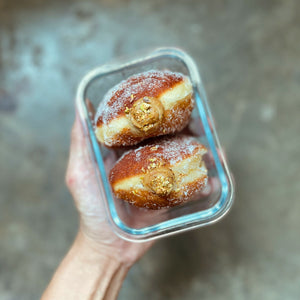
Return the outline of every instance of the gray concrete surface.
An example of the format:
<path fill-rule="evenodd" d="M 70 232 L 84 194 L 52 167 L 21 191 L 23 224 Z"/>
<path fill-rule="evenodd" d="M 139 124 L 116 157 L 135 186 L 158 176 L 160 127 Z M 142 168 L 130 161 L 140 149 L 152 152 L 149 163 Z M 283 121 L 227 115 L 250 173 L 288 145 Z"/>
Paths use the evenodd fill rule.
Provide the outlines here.
<path fill-rule="evenodd" d="M 122 288 L 119 299 L 211 299 L 266 299 L 300 299 L 300 241 L 299 237 L 300 217 L 300 171 L 300 120 L 300 2 L 296 0 L 279 1 L 215 1 L 131 1 L 127 0 L 47 1 L 38 0 L 8 1 L 0 0 L 0 300 L 38 299 L 75 235 L 77 224 L 77 215 L 64 183 L 64 175 L 68 154 L 69 134 L 74 115 L 73 98 L 78 81 L 87 70 L 119 55 L 131 53 L 142 48 L 169 45 L 182 46 L 194 56 L 201 70 L 211 105 L 237 184 L 237 198 L 231 213 L 221 222 L 213 226 L 159 241 L 131 270 Z"/>

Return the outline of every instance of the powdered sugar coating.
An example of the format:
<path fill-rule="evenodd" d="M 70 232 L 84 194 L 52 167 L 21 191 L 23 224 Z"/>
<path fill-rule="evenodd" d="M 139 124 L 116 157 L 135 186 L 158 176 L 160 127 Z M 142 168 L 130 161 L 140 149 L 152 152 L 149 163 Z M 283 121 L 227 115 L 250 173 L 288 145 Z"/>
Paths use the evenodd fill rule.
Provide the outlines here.
<path fill-rule="evenodd" d="M 149 97 L 158 97 L 161 92 L 171 87 L 184 80 L 184 76 L 182 74 L 168 71 L 152 70 L 134 75 L 123 81 L 109 90 L 100 104 L 95 117 L 95 124 L 99 125 L 102 124 L 107 124 L 122 113 L 124 113 L 126 107 L 131 108 L 134 101 L 146 95 Z"/>
<path fill-rule="evenodd" d="M 164 161 L 166 164 L 171 166 L 188 157 L 194 155 L 197 151 L 201 150 L 202 155 L 207 152 L 206 147 L 201 144 L 193 137 L 182 135 L 175 136 L 169 137 L 158 139 L 159 140 L 126 152 L 120 157 L 116 163 L 116 165 L 121 161 L 125 162 L 124 164 L 129 165 L 133 165 L 129 168 L 125 168 L 122 170 L 117 170 L 122 172 L 114 175 L 114 182 L 126 176 L 132 176 L 141 173 L 142 167 L 147 168 L 150 163 L 149 159 L 155 158 L 159 161 Z"/>
<path fill-rule="evenodd" d="M 181 74 L 168 71 L 157 71 L 154 70 L 142 73 L 130 77 L 111 89 L 105 96 L 98 108 L 95 119 L 95 132 L 99 141 L 110 147 L 135 145 L 147 138 L 179 132 L 188 124 L 190 116 L 194 106 L 193 91 L 189 78 Z M 134 123 L 133 114 L 137 106 L 135 106 L 139 101 L 144 98 L 153 99 L 151 104 L 154 113 L 160 114 L 160 117 L 154 125 L 151 130 L 143 130 Z M 143 126 L 147 126 L 147 118 L 145 122 Z"/>
<path fill-rule="evenodd" d="M 140 147 L 133 151 L 135 153 L 134 157 L 137 162 L 141 159 L 143 151 L 144 153 L 148 147 L 152 153 L 151 157 L 152 156 L 161 159 L 165 160 L 168 164 L 173 165 L 180 161 L 186 157 L 194 154 L 199 147 L 199 143 L 193 137 L 183 136 L 179 136 L 176 138 L 165 138 L 162 142 L 158 143 L 154 143 L 147 146 L 147 148 L 143 147 Z"/>
<path fill-rule="evenodd" d="M 135 205 L 154 209 L 158 209 L 162 207 L 168 207 L 177 205 L 190 200 L 198 194 L 207 184 L 207 173 L 205 165 L 202 165 L 202 156 L 206 153 L 207 149 L 194 138 L 181 135 L 180 136 L 165 138 L 147 145 L 125 153 L 117 162 L 110 174 L 110 182 L 113 188 L 118 182 L 122 182 L 127 179 L 138 176 L 141 181 L 129 190 L 119 190 L 115 193 L 119 198 L 127 201 Z M 143 186 L 142 183 L 144 176 L 156 168 L 162 168 L 160 167 L 172 169 L 175 173 L 176 183 L 172 191 L 167 196 L 158 195 Z M 190 179 L 191 171 L 193 175 Z"/>

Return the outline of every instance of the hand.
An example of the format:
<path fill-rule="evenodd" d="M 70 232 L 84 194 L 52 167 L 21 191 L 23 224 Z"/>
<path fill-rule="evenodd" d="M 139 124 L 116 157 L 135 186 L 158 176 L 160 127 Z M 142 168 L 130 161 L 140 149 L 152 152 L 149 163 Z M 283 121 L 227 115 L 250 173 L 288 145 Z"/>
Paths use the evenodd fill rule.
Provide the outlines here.
<path fill-rule="evenodd" d="M 42 300 L 55 299 L 116 299 L 123 281 L 130 266 L 139 259 L 152 244 L 154 242 L 140 243 L 131 243 L 121 239 L 113 233 L 106 219 L 103 202 L 100 198 L 100 194 L 92 163 L 90 159 L 83 131 L 77 115 L 72 129 L 70 154 L 66 177 L 66 182 L 73 197 L 80 216 L 80 226 L 78 235 L 69 251 L 55 273 L 49 285 L 42 296 Z M 207 188 L 201 192 L 204 198 L 218 187 L 214 184 L 214 178 L 210 178 Z M 111 157 L 104 162 L 108 170 L 116 158 Z M 206 163 L 213 163 L 213 158 L 209 152 L 206 157 Z M 153 218 L 156 212 L 149 212 L 146 215 Z"/>
<path fill-rule="evenodd" d="M 101 252 L 105 255 L 111 256 L 125 264 L 131 265 L 140 258 L 154 242 L 138 243 L 133 243 L 123 240 L 116 235 L 112 230 L 106 219 L 106 214 L 102 198 L 100 200 L 100 193 L 92 163 L 89 154 L 82 127 L 80 123 L 78 115 L 77 115 L 74 123 L 71 135 L 71 143 L 69 161 L 66 176 L 66 183 L 72 195 L 80 217 L 80 227 L 79 231 L 85 241 L 89 246 L 97 251 Z M 113 162 L 108 159 L 105 163 L 108 167 Z"/>
<path fill-rule="evenodd" d="M 76 115 L 75 123 L 72 130 L 70 155 L 68 169 L 67 167 L 66 181 L 80 215 L 80 231 L 88 244 L 90 244 L 99 251 L 103 251 L 130 265 L 140 258 L 151 245 L 154 242 L 140 243 L 131 243 L 123 240 L 116 235 L 112 230 L 106 219 L 106 214 L 102 199 L 100 199 L 100 191 L 96 179 L 93 166 L 88 151 L 82 127 L 80 123 L 78 115 Z M 200 120 L 196 119 L 192 121 L 187 129 L 189 135 L 196 135 L 200 136 L 204 134 Z M 201 192 L 201 196 L 205 197 L 219 188 L 217 178 L 209 178 L 208 186 Z M 116 159 L 111 151 L 112 155 L 107 158 L 105 162 L 108 171 Z M 205 161 L 207 165 L 215 163 L 210 151 L 205 157 Z M 87 101 L 87 106 L 92 116 L 95 112 L 91 102 Z M 156 211 L 149 211 L 147 215 L 152 219 L 155 218 Z M 130 220 L 132 223 L 136 220 Z M 136 208 L 132 207 L 133 211 Z"/>

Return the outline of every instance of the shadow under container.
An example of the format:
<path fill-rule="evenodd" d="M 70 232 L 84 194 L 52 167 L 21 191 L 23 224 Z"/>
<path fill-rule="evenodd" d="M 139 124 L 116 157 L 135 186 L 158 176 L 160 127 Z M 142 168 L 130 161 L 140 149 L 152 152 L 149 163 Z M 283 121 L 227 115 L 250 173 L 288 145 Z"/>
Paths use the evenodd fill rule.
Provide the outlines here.
<path fill-rule="evenodd" d="M 99 205 L 104 205 L 108 220 L 114 232 L 122 238 L 130 241 L 139 242 L 159 238 L 211 224 L 221 219 L 228 211 L 233 203 L 234 193 L 234 184 L 214 126 L 212 117 L 198 69 L 192 58 L 181 50 L 174 48 L 159 48 L 151 52 L 130 60 L 123 61 L 119 60 L 99 67 L 91 71 L 83 78 L 78 87 L 76 99 L 76 105 L 83 126 L 99 187 Z M 107 148 L 98 142 L 95 135 L 90 110 L 87 99 L 97 108 L 107 91 L 120 82 L 135 74 L 151 70 L 169 70 L 173 72 L 179 72 L 189 77 L 192 83 L 194 92 L 195 106 L 192 113 L 191 120 L 189 125 L 199 141 L 207 147 L 211 161 L 207 165 L 211 193 L 207 196 L 170 208 L 165 208 L 158 210 L 152 210 L 144 208 L 138 208 L 122 200 L 116 198 L 113 194 L 108 179 L 109 169 L 105 166 L 104 162 L 113 150 Z"/>

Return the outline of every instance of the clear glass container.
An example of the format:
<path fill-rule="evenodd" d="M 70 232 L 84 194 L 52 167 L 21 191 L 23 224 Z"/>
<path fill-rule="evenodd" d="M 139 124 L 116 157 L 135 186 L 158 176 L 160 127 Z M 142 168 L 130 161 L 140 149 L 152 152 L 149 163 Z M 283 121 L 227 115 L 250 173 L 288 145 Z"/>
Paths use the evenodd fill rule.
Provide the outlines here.
<path fill-rule="evenodd" d="M 76 104 L 86 136 L 99 186 L 99 201 L 103 201 L 106 209 L 108 220 L 114 232 L 123 239 L 138 242 L 158 238 L 212 224 L 221 219 L 228 211 L 233 203 L 234 193 L 234 184 L 214 126 L 212 117 L 198 69 L 192 58 L 180 49 L 172 48 L 160 48 L 130 60 L 117 60 L 112 63 L 101 66 L 91 71 L 83 78 L 78 87 L 76 99 Z M 103 97 L 110 88 L 134 74 L 150 70 L 167 70 L 179 72 L 189 76 L 193 85 L 195 104 L 188 130 L 203 144 L 207 147 L 208 152 L 204 157 L 208 171 L 209 185 L 204 193 L 197 199 L 175 207 L 156 210 L 152 210 L 144 208 L 138 208 L 124 201 L 114 197 L 108 180 L 109 168 L 104 162 L 110 155 L 113 150 L 115 159 L 119 158 L 114 150 L 109 149 L 98 143 L 94 133 L 91 106 L 86 99 L 88 99 L 96 109 Z"/>

